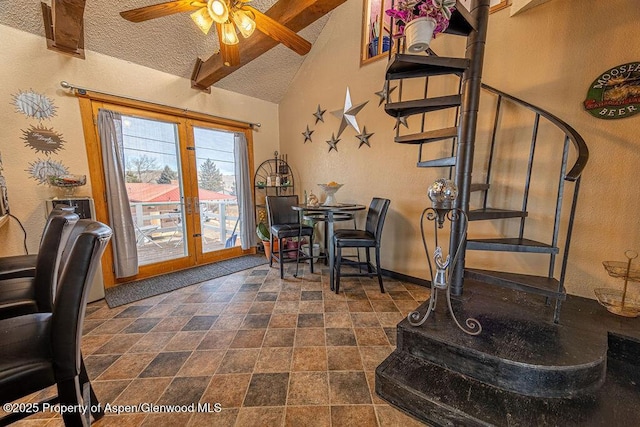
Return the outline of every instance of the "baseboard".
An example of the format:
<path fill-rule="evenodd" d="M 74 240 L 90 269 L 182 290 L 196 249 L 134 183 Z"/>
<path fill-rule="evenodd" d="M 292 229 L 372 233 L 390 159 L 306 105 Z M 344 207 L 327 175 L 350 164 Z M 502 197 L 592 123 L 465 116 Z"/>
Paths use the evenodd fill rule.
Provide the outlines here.
<path fill-rule="evenodd" d="M 430 288 L 431 282 L 427 280 L 415 277 L 392 271 L 384 269 L 382 269 L 382 275 L 388 277 L 402 281 Z"/>

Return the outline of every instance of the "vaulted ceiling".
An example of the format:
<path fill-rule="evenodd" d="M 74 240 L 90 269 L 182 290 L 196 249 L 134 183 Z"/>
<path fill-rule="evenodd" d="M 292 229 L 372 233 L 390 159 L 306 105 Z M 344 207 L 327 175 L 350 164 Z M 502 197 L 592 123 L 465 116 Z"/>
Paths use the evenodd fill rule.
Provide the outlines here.
<path fill-rule="evenodd" d="M 164 0 L 122 0 L 118 1 L 72 0 L 49 0 L 48 4 L 54 12 L 50 18 L 53 31 L 45 32 L 46 12 L 43 17 L 42 5 L 35 1 L 13 0 L 0 0 L 0 23 L 12 27 L 48 38 L 43 45 L 69 52 L 68 40 L 73 41 L 79 31 L 83 37 L 78 41 L 85 50 L 100 53 L 188 79 L 197 87 L 207 88 L 211 85 L 276 103 L 280 101 L 286 92 L 288 85 L 305 58 L 257 31 L 248 39 L 241 39 L 239 44 L 241 62 L 239 67 L 225 67 L 220 59 L 218 39 L 214 30 L 205 36 L 193 23 L 188 12 L 180 13 L 137 23 L 128 22 L 119 15 L 121 11 L 162 3 Z M 313 44 L 328 19 L 328 13 L 347 0 L 279 0 L 253 0 L 250 5 L 278 20 Z M 83 13 L 85 27 L 81 30 L 73 19 Z"/>

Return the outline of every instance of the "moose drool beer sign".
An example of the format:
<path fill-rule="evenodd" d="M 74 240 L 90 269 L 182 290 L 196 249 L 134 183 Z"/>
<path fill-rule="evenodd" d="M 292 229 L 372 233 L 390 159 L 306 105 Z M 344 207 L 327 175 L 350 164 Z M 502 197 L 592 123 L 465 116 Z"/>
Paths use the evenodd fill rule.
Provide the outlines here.
<path fill-rule="evenodd" d="M 602 74 L 590 85 L 584 105 L 586 110 L 595 117 L 603 119 L 618 119 L 632 116 L 640 112 L 640 62 L 633 62 L 620 65 L 610 69 Z"/>

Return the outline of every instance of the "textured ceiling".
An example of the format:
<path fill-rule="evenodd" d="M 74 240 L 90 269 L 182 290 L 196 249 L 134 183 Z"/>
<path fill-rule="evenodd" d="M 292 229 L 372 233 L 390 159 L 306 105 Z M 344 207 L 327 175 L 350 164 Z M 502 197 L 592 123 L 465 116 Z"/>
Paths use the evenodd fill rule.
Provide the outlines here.
<path fill-rule="evenodd" d="M 117 58 L 182 77 L 190 79 L 197 56 L 204 61 L 219 50 L 217 37 L 213 28 L 206 37 L 195 25 L 187 12 L 138 23 L 132 23 L 119 16 L 120 11 L 161 3 L 167 0 L 123 0 L 119 1 L 97 0 L 87 0 L 84 17 L 85 39 L 85 49 Z M 284 96 L 291 80 L 305 59 L 282 45 L 278 45 L 258 58 L 213 85 L 217 87 L 276 103 Z M 32 0 L 0 0 L 0 23 L 15 28 L 45 37 L 40 2 Z M 313 44 L 326 22 L 329 14 L 298 33 Z M 253 0 L 250 5 L 265 13 L 277 0 Z"/>

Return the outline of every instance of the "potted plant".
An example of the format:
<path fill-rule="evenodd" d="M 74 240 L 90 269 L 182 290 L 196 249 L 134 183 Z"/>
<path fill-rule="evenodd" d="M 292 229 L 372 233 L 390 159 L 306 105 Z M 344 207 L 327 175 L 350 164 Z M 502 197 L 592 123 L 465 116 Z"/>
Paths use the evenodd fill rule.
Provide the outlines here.
<path fill-rule="evenodd" d="M 259 238 L 261 239 L 267 259 L 269 259 L 271 254 L 270 239 L 270 232 L 267 225 L 261 221 L 257 227 L 256 232 Z M 274 250 L 277 251 L 279 250 L 277 239 L 274 243 Z"/>
<path fill-rule="evenodd" d="M 390 9 L 386 10 L 386 14 L 393 19 L 398 29 L 394 37 L 400 37 L 404 36 L 406 41 L 406 49 L 411 53 L 417 53 L 424 52 L 428 47 L 432 39 L 438 34 L 444 31 L 448 27 L 451 16 L 456 4 L 456 0 L 397 0 L 394 6 Z"/>

